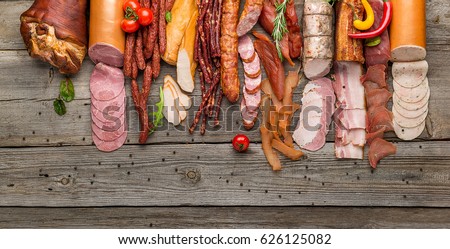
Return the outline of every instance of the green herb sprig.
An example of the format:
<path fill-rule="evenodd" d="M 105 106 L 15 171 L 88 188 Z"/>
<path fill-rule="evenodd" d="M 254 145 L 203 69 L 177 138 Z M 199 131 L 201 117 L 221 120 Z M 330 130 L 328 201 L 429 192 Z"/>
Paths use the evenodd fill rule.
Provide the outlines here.
<path fill-rule="evenodd" d="M 164 116 L 163 114 L 164 102 L 164 93 L 161 85 L 160 88 L 160 100 L 157 104 L 156 102 L 157 111 L 156 112 L 152 112 L 151 114 L 153 117 L 153 122 L 149 122 L 149 128 L 150 126 L 149 135 L 153 133 L 159 127 L 163 124 L 163 120 Z"/>
<path fill-rule="evenodd" d="M 286 10 L 287 6 L 289 0 L 285 0 L 281 3 L 277 2 L 275 2 L 275 7 L 277 15 L 276 16 L 274 20 L 274 28 L 272 34 L 273 39 L 274 39 L 278 54 L 279 58 L 283 61 L 283 56 L 281 50 L 281 44 L 280 44 L 283 37 L 288 32 L 285 15 Z"/>

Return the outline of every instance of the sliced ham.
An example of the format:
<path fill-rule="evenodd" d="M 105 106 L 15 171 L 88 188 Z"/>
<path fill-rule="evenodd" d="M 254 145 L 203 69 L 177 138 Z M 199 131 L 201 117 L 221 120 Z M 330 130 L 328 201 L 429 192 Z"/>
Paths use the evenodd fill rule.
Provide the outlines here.
<path fill-rule="evenodd" d="M 122 135 L 119 136 L 116 140 L 110 141 L 104 141 L 99 138 L 95 133 L 92 133 L 92 138 L 94 143 L 99 150 L 105 152 L 110 152 L 114 151 L 118 149 L 125 143 L 127 136 L 127 131 L 124 131 Z"/>
<path fill-rule="evenodd" d="M 124 122 L 118 129 L 114 130 L 112 130 L 116 128 L 113 126 L 107 126 L 99 127 L 93 122 L 91 125 L 92 131 L 100 140 L 109 142 L 117 140 L 117 139 L 125 132 L 126 128 L 126 126 Z"/>
<path fill-rule="evenodd" d="M 365 62 L 367 67 L 373 66 L 378 64 L 387 66 L 387 64 L 390 58 L 390 43 L 388 31 L 386 29 L 381 35 L 381 41 L 379 45 L 370 47 L 366 46 L 364 49 Z M 380 26 L 382 20 L 383 14 L 383 0 L 368 0 L 373 10 L 375 19 L 372 27 L 368 31 L 368 32 L 372 31 L 376 29 Z"/>
<path fill-rule="evenodd" d="M 113 99 L 119 95 L 124 89 L 124 76 L 122 70 L 114 67 L 108 66 L 102 63 L 98 63 L 95 67 L 91 75 L 90 82 L 90 90 L 92 95 L 98 100 L 103 101 L 107 101 Z"/>
<path fill-rule="evenodd" d="M 396 154 L 397 149 L 395 145 L 385 140 L 379 138 L 375 138 L 372 143 L 369 149 L 368 156 L 370 164 L 372 168 L 376 168 L 379 161 L 387 156 Z"/>
<path fill-rule="evenodd" d="M 108 108 L 101 111 L 96 108 L 92 105 L 91 106 L 91 116 L 93 120 L 93 121 L 97 121 L 103 123 L 107 123 L 116 122 L 114 121 L 124 115 L 125 111 L 125 105 L 122 105 L 119 109 L 113 108 Z"/>
<path fill-rule="evenodd" d="M 122 92 L 119 95 L 112 99 L 107 101 L 103 101 L 97 100 L 91 93 L 91 104 L 97 109 L 102 112 L 107 112 L 111 110 L 118 110 L 124 105 L 126 96 L 125 93 L 125 87 Z"/>
<path fill-rule="evenodd" d="M 424 61 L 408 62 L 394 62 L 392 66 L 392 75 L 395 81 L 401 86 L 407 88 L 414 88 L 421 84 L 425 79 L 427 75 L 428 69 L 428 65 L 427 61 L 423 60 Z"/>
<path fill-rule="evenodd" d="M 98 127 L 106 131 L 113 131 L 118 129 L 124 124 L 125 120 L 125 116 L 123 111 L 118 110 L 117 112 L 113 111 L 103 113 L 97 110 L 95 107 L 91 106 L 91 118 L 93 123 Z"/>
<path fill-rule="evenodd" d="M 302 148 L 311 151 L 316 151 L 323 147 L 326 141 L 326 136 L 329 131 L 328 127 L 329 127 L 334 110 L 335 95 L 331 87 L 331 80 L 324 78 L 322 78 L 315 81 L 312 81 L 307 84 L 303 92 L 302 105 L 302 109 L 300 115 L 299 122 L 293 134 L 294 141 Z"/>

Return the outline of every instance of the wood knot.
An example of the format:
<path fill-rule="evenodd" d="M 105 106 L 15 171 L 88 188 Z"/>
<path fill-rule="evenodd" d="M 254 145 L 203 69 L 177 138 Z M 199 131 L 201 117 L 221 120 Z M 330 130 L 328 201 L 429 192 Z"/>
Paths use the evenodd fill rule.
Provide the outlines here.
<path fill-rule="evenodd" d="M 201 177 L 200 171 L 196 169 L 187 169 L 185 172 L 185 180 L 190 183 L 194 183 L 194 184 L 200 181 Z"/>
<path fill-rule="evenodd" d="M 70 180 L 67 178 L 62 178 L 61 180 L 61 184 L 65 185 L 69 184 Z"/>

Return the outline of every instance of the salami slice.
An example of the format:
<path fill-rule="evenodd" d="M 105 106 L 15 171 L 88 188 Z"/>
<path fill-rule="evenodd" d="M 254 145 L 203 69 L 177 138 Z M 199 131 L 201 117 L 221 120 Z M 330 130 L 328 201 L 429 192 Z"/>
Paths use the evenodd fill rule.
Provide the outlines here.
<path fill-rule="evenodd" d="M 118 68 L 108 66 L 102 63 L 98 63 L 95 67 L 91 75 L 90 82 L 90 90 L 92 95 L 98 100 L 102 101 L 106 101 L 111 100 L 117 97 L 124 89 L 124 76 L 122 70 Z"/>

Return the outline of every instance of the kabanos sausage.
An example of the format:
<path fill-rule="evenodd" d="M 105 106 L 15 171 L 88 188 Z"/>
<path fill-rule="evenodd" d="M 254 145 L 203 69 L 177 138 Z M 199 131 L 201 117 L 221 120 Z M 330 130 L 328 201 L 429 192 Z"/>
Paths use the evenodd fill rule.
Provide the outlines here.
<path fill-rule="evenodd" d="M 122 30 L 120 24 L 124 15 L 122 7 L 122 0 L 90 0 L 90 19 L 89 42 L 89 57 L 96 63 L 101 62 L 108 65 L 116 67 L 122 67 L 124 59 L 125 39 L 125 34 Z"/>
<path fill-rule="evenodd" d="M 239 99 L 240 86 L 238 74 L 238 36 L 236 31 L 237 29 L 240 0 L 224 0 L 223 3 L 221 23 L 221 29 L 220 46 L 222 55 L 221 56 L 221 85 L 224 94 L 231 103 L 235 102 Z"/>
<path fill-rule="evenodd" d="M 426 56 L 426 13 L 425 0 L 417 0 L 413 1 L 409 0 L 391 0 L 392 4 L 392 20 L 390 26 L 391 59 L 391 61 L 415 61 L 424 60 Z"/>

